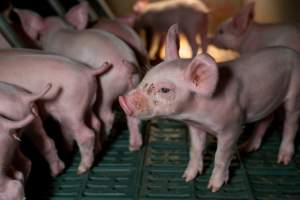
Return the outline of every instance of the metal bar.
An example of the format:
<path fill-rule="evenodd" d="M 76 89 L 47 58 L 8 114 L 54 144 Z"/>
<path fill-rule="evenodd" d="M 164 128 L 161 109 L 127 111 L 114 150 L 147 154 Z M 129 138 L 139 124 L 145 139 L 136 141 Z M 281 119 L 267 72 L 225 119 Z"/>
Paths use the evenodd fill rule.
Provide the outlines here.
<path fill-rule="evenodd" d="M 115 19 L 115 15 L 113 13 L 105 0 L 96 0 L 98 1 L 94 0 L 90 0 L 88 1 L 93 2 L 97 1 L 96 2 L 100 8 L 102 10 L 103 10 L 110 19 Z"/>
<path fill-rule="evenodd" d="M 0 31 L 2 34 L 10 44 L 13 47 L 20 48 L 24 48 L 28 47 L 25 42 L 21 39 L 15 31 L 9 24 L 6 20 L 4 16 L 1 13 L 0 16 Z"/>
<path fill-rule="evenodd" d="M 62 4 L 57 0 L 48 0 L 48 2 L 54 10 L 60 17 L 64 17 L 64 16 L 66 12 Z"/>

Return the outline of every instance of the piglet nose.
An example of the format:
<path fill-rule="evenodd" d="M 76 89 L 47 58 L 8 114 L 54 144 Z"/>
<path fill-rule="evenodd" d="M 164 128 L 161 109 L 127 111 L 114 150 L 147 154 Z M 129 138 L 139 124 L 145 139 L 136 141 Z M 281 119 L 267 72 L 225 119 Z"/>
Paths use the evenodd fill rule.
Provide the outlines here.
<path fill-rule="evenodd" d="M 119 96 L 119 103 L 121 107 L 128 116 L 132 116 L 133 112 L 128 105 L 128 104 L 125 97 L 123 96 Z"/>

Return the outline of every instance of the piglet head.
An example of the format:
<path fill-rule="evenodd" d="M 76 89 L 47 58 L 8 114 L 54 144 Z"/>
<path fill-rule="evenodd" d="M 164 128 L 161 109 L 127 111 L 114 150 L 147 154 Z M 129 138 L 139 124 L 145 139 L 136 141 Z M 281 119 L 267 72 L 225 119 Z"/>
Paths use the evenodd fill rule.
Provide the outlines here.
<path fill-rule="evenodd" d="M 166 60 L 153 68 L 147 73 L 138 87 L 130 92 L 125 96 L 120 96 L 119 101 L 120 105 L 127 115 L 139 118 L 146 119 L 154 117 L 176 117 L 191 109 L 196 101 L 202 98 L 210 98 L 212 97 L 216 87 L 218 79 L 218 71 L 215 61 L 208 54 L 202 54 L 197 56 L 191 60 L 184 60 L 179 58 L 178 51 L 178 29 L 177 25 L 173 25 L 169 30 L 167 38 L 166 53 Z"/>
<path fill-rule="evenodd" d="M 243 8 L 241 10 L 237 15 L 232 18 L 227 20 L 221 24 L 211 42 L 217 46 L 221 48 L 239 50 L 240 46 L 241 46 L 243 41 L 247 34 L 250 25 L 253 20 L 253 15 L 255 3 L 254 1 L 249 1 L 249 3 Z"/>
<path fill-rule="evenodd" d="M 57 17 L 50 17 L 44 18 L 42 17 L 37 13 L 33 11 L 22 9 L 14 9 L 14 10 L 18 15 L 20 19 L 22 26 L 23 29 L 28 36 L 37 44 L 41 46 L 42 44 L 42 40 L 46 40 L 47 36 L 48 33 L 62 28 L 66 28 L 69 27 L 66 22 L 64 22 L 61 18 Z"/>

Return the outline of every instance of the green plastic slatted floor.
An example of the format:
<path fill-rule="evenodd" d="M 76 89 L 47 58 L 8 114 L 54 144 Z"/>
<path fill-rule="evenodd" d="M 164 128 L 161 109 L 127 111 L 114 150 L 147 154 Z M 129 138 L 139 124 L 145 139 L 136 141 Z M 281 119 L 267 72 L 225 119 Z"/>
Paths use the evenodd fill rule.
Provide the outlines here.
<path fill-rule="evenodd" d="M 220 192 L 212 193 L 206 189 L 207 183 L 213 167 L 213 158 L 216 147 L 215 140 L 210 139 L 207 145 L 207 151 L 205 155 L 205 170 L 203 175 L 199 176 L 192 182 L 186 183 L 181 177 L 188 160 L 188 140 L 187 131 L 183 125 L 177 122 L 166 120 L 156 120 L 146 126 L 145 143 L 144 147 L 138 152 L 128 152 L 128 130 L 121 131 L 109 140 L 109 144 L 97 164 L 87 173 L 81 176 L 75 175 L 79 160 L 78 154 L 65 173 L 53 180 L 41 177 L 32 177 L 29 183 L 39 184 L 35 187 L 31 186 L 27 188 L 27 199 L 32 200 L 114 200 L 120 199 L 125 200 L 137 199 L 152 200 L 163 199 L 182 200 L 203 199 L 208 200 L 212 199 L 249 200 L 300 200 L 300 150 L 292 163 L 286 166 L 276 164 L 276 158 L 280 140 L 279 131 L 269 131 L 270 136 L 266 138 L 262 148 L 258 151 L 242 157 L 236 153 L 230 169 L 230 182 L 222 188 Z"/>

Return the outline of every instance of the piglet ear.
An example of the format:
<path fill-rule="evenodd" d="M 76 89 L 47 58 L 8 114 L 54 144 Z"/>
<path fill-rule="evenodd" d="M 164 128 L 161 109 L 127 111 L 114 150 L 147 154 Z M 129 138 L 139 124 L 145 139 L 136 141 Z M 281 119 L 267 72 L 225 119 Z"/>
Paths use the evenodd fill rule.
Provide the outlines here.
<path fill-rule="evenodd" d="M 200 54 L 195 57 L 185 70 L 184 73 L 184 77 L 186 81 L 187 79 L 187 85 L 189 89 L 205 97 L 211 97 L 213 94 L 215 92 L 218 80 L 218 70 L 217 65 L 215 61 L 212 57 L 207 54 Z"/>
<path fill-rule="evenodd" d="M 14 9 L 14 13 L 15 11 L 19 17 L 23 28 L 25 32 L 31 39 L 35 40 L 38 38 L 38 34 L 45 28 L 45 24 L 43 18 L 38 14 L 32 11 L 23 9 Z"/>
<path fill-rule="evenodd" d="M 87 2 L 83 2 L 73 7 L 66 13 L 65 17 L 66 21 L 73 25 L 77 30 L 82 30 L 87 27 L 88 21 L 89 6 Z"/>
<path fill-rule="evenodd" d="M 179 46 L 178 29 L 178 24 L 175 24 L 171 26 L 168 31 L 166 41 L 165 58 L 165 60 L 169 61 L 179 59 Z"/>
<path fill-rule="evenodd" d="M 241 9 L 241 11 L 233 18 L 232 23 L 233 28 L 237 31 L 237 34 L 241 34 L 245 32 L 247 29 L 250 23 L 253 18 L 254 13 L 255 3 L 254 1 L 249 1 L 245 7 Z"/>

